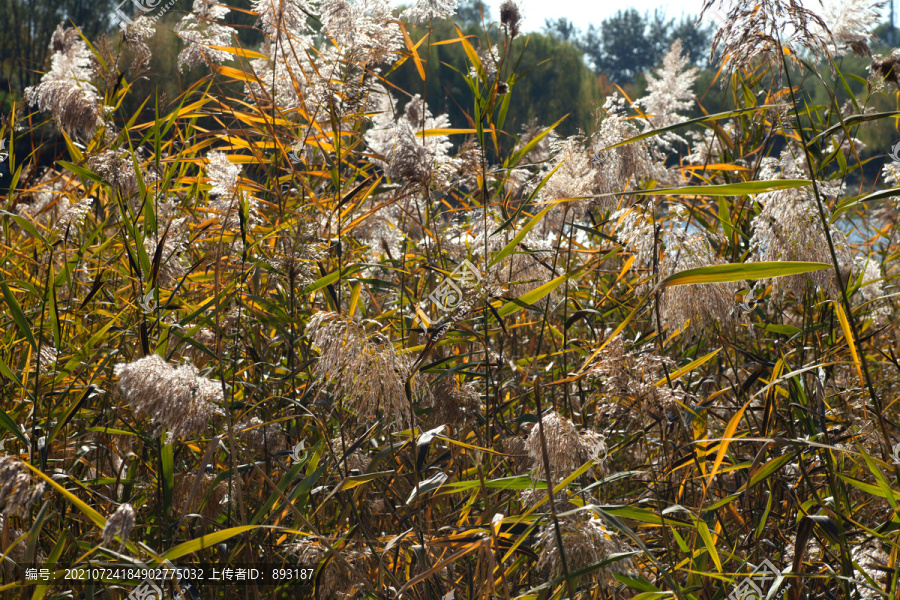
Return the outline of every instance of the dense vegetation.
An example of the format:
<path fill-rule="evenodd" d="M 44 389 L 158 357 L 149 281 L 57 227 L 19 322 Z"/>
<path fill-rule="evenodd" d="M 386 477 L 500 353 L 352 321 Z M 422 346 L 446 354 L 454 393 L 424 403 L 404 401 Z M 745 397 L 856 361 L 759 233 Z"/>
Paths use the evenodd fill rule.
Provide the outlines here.
<path fill-rule="evenodd" d="M 64 22 L 49 37 L 47 70 L 10 99 L 0 129 L 8 175 L 0 201 L 0 597 L 125 599 L 139 582 L 106 573 L 78 585 L 64 580 L 66 569 L 100 565 L 177 566 L 260 564 L 311 569 L 312 583 L 294 586 L 191 583 L 202 598 L 616 598 L 702 600 L 733 598 L 897 598 L 900 470 L 897 199 L 900 159 L 876 161 L 859 139 L 892 146 L 896 131 L 900 52 L 881 51 L 870 34 L 879 16 L 852 1 L 823 16 L 783 0 L 734 6 L 715 34 L 717 63 L 702 72 L 679 37 L 668 40 L 659 66 L 621 90 L 594 79 L 576 46 L 554 33 L 525 36 L 516 4 L 503 1 L 499 20 L 453 24 L 456 1 L 424 0 L 400 11 L 381 0 L 256 0 L 240 8 L 197 0 L 191 12 L 154 25 L 145 14 L 120 31 L 88 37 Z M 47 569 L 48 580 L 27 578 L 26 568 Z M 61 137 L 60 146 L 46 145 L 48 130 Z"/>

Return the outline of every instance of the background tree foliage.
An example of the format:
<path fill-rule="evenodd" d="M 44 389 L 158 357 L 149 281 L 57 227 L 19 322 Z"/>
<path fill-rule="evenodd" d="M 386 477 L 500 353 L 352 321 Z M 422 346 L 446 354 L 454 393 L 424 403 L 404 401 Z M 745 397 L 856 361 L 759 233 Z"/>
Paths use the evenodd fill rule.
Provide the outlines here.
<path fill-rule="evenodd" d="M 606 76 L 610 81 L 622 85 L 630 82 L 637 76 L 658 65 L 667 50 L 675 39 L 681 39 L 684 50 L 695 65 L 707 66 L 711 34 L 710 30 L 697 24 L 695 17 L 685 16 L 679 21 L 672 19 L 666 20 L 661 11 L 641 14 L 633 8 L 618 11 L 615 15 L 602 21 L 598 26 L 590 25 L 583 33 L 567 19 L 547 20 L 544 27 L 546 33 L 577 46 L 583 53 L 596 74 Z"/>
<path fill-rule="evenodd" d="M 0 93 L 10 91 L 21 93 L 24 88 L 36 82 L 40 77 L 39 71 L 44 70 L 50 36 L 62 20 L 77 23 L 83 34 L 90 39 L 109 28 L 108 15 L 113 4 L 110 0 L 1 0 L 0 5 L 0 20 L 4 32 L 0 36 Z"/>
<path fill-rule="evenodd" d="M 581 51 L 574 45 L 551 35 L 533 34 L 515 41 L 513 54 L 518 64 L 516 71 L 522 75 L 515 83 L 509 106 L 507 131 L 519 131 L 523 125 L 534 119 L 542 123 L 553 123 L 568 115 L 558 129 L 561 135 L 570 135 L 580 129 L 587 130 L 592 127 L 592 107 L 603 101 L 596 78 L 586 64 Z M 462 75 L 468 72 L 465 53 L 459 44 L 437 46 L 431 45 L 420 53 L 426 66 L 426 82 L 422 81 L 412 61 L 408 61 L 388 76 L 388 80 L 397 87 L 391 90 L 397 94 L 401 90 L 413 91 L 425 97 L 436 113 L 446 112 L 455 126 L 466 127 L 472 117 L 469 105 L 463 100 L 469 92 Z M 460 23 L 464 35 L 473 36 L 473 46 L 486 53 L 489 46 L 497 43 L 496 29 L 489 38 L 484 35 L 479 25 L 465 23 L 468 18 Z M 434 40 L 456 37 L 453 23 L 432 23 Z"/>

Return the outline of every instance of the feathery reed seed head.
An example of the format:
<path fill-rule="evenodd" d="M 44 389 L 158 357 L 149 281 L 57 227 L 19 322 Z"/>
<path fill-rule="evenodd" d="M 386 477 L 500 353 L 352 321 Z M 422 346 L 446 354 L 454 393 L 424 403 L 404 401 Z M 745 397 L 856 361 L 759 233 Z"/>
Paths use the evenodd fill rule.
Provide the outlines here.
<path fill-rule="evenodd" d="M 684 54 L 681 39 L 676 39 L 663 59 L 662 66 L 654 73 L 647 73 L 647 95 L 634 102 L 646 112 L 648 121 L 656 129 L 672 126 L 687 120 L 687 116 L 678 113 L 688 111 L 693 107 L 693 88 L 700 69 L 691 65 L 689 56 Z M 667 132 L 653 138 L 665 149 L 672 149 L 674 143 L 685 143 L 685 139 L 673 132 Z"/>
<path fill-rule="evenodd" d="M 687 332 L 692 333 L 718 325 L 723 326 L 732 324 L 742 316 L 737 309 L 737 294 L 742 282 L 727 282 L 676 286 L 665 289 L 660 300 L 660 310 L 663 323 L 666 327 L 677 329 L 689 322 Z M 663 278 L 685 270 L 721 264 L 705 234 L 701 232 L 691 234 L 686 232 L 687 222 L 681 218 L 674 220 L 672 228 L 664 233 L 665 251 L 661 265 L 661 274 Z"/>
<path fill-rule="evenodd" d="M 157 428 L 155 435 L 165 428 L 171 437 L 180 438 L 196 436 L 203 432 L 214 414 L 224 414 L 217 404 L 224 401 L 221 383 L 202 377 L 192 365 L 184 364 L 176 368 L 169 365 L 158 354 L 152 354 L 127 364 L 117 364 L 114 371 L 119 380 L 119 390 L 136 412 L 148 415 Z"/>
<path fill-rule="evenodd" d="M 131 196 L 139 191 L 138 179 L 131 156 L 126 152 L 116 152 L 112 150 L 105 150 L 88 158 L 88 164 L 92 170 L 114 186 L 123 196 Z"/>
<path fill-rule="evenodd" d="M 458 9 L 458 0 L 417 0 L 415 4 L 401 13 L 401 17 L 411 23 L 416 24 L 425 23 L 437 19 L 448 19 L 453 17 L 456 13 Z"/>
<path fill-rule="evenodd" d="M 505 26 L 510 37 L 514 38 L 518 36 L 520 32 L 521 13 L 517 3 L 512 0 L 505 0 L 500 6 L 500 20 L 502 25 Z"/>
<path fill-rule="evenodd" d="M 640 415 L 653 419 L 665 418 L 671 413 L 677 413 L 678 403 L 684 401 L 684 392 L 681 388 L 665 385 L 657 387 L 656 382 L 665 379 L 665 369 L 671 369 L 675 365 L 672 360 L 651 352 L 626 351 L 624 339 L 620 335 L 610 341 L 587 372 L 588 379 L 602 379 L 603 387 L 598 386 L 598 392 L 606 403 L 618 402 Z"/>
<path fill-rule="evenodd" d="M 108 518 L 102 532 L 102 539 L 104 544 L 108 546 L 113 543 L 117 535 L 121 538 L 122 542 L 126 542 L 135 524 L 135 513 L 133 508 L 129 503 L 124 503 L 118 507 L 116 511 Z"/>
<path fill-rule="evenodd" d="M 175 26 L 174 31 L 185 42 L 186 46 L 179 54 L 178 59 L 179 70 L 184 71 L 206 63 L 207 61 L 219 63 L 229 60 L 232 56 L 227 52 L 210 46 L 230 47 L 235 45 L 236 29 L 216 22 L 228 13 L 230 9 L 217 3 L 213 3 L 206 0 L 194 0 L 192 12 L 188 14 Z"/>
<path fill-rule="evenodd" d="M 763 207 L 752 222 L 751 247 L 759 261 L 805 261 L 832 264 L 832 259 L 815 200 L 808 189 L 794 188 L 763 193 L 756 197 Z M 809 282 L 833 296 L 839 291 L 833 270 L 827 269 L 809 273 L 776 278 L 771 281 L 777 296 L 782 297 L 790 293 L 799 298 L 803 296 Z M 832 229 L 831 233 L 840 267 L 849 266 L 851 262 L 847 241 L 840 231 Z"/>
<path fill-rule="evenodd" d="M 91 81 L 94 75 L 91 66 L 92 53 L 74 28 L 64 28 L 61 23 L 52 35 L 50 47 L 53 51 L 50 70 L 43 75 L 39 84 L 25 89 L 25 99 L 31 105 L 36 105 L 41 111 L 50 112 L 62 128 L 71 132 L 81 132 L 90 137 L 103 123 L 103 109 L 97 88 Z"/>
<path fill-rule="evenodd" d="M 563 549 L 565 555 L 567 568 L 570 573 L 597 563 L 612 555 L 630 550 L 618 537 L 615 533 L 605 528 L 600 519 L 592 515 L 588 516 L 583 513 L 559 518 Z M 538 567 L 548 569 L 552 577 L 558 577 L 564 574 L 558 536 L 554 524 L 542 526 L 538 534 L 538 544 L 540 548 Z M 591 579 L 598 583 L 604 584 L 608 581 L 613 581 L 612 574 L 634 575 L 634 570 L 630 559 L 626 558 L 611 563 L 591 573 Z"/>
<path fill-rule="evenodd" d="M 335 398 L 344 400 L 344 406 L 355 412 L 360 421 L 369 422 L 378 418 L 379 410 L 390 419 L 406 420 L 410 413 L 404 385 L 408 375 L 409 366 L 401 355 L 397 354 L 390 340 L 380 333 L 370 334 L 355 322 L 333 312 L 317 312 L 311 319 L 307 327 L 307 334 L 311 338 L 313 347 L 320 351 L 320 356 L 314 367 L 314 374 L 331 385 Z"/>
<path fill-rule="evenodd" d="M 482 409 L 479 393 L 471 383 L 459 385 L 454 376 L 446 376 L 436 383 L 432 391 L 433 409 L 429 419 L 433 427 L 445 424 L 452 425 L 457 430 L 475 423 L 477 418 L 476 416 Z"/>
<path fill-rule="evenodd" d="M 147 42 L 154 35 L 156 31 L 150 18 L 145 16 L 140 16 L 126 26 L 123 35 L 126 46 L 134 53 L 131 68 L 136 73 L 144 72 L 149 66 L 152 55 L 151 50 Z"/>
<path fill-rule="evenodd" d="M 835 51 L 839 51 L 845 47 L 849 47 L 856 55 L 872 57 L 872 53 L 869 47 L 868 42 L 875 37 L 873 30 L 880 25 L 881 17 L 877 10 L 879 4 L 868 0 L 832 0 L 824 3 L 823 19 L 834 40 L 836 46 Z"/>
<path fill-rule="evenodd" d="M 763 0 L 757 3 L 740 0 L 731 5 L 714 36 L 709 60 L 719 57 L 719 64 L 726 74 L 751 67 L 754 59 L 760 58 L 773 65 L 777 73 L 783 72 L 782 57 L 797 61 L 799 49 L 804 49 L 815 55 L 826 57 L 832 57 L 833 38 L 830 31 L 821 17 L 806 7 L 798 0 Z M 727 0 L 705 0 L 700 17 L 716 4 L 725 5 Z M 723 76 L 722 85 L 731 78 Z"/>
<path fill-rule="evenodd" d="M 212 186 L 209 194 L 220 196 L 228 197 L 232 196 L 236 193 L 238 182 L 241 172 L 241 167 L 229 161 L 225 152 L 210 152 L 207 156 L 208 162 L 206 168 L 206 175 L 210 178 Z"/>
<path fill-rule="evenodd" d="M 42 482 L 34 483 L 31 472 L 26 468 L 20 460 L 8 455 L 3 455 L 0 459 L 0 515 L 24 517 L 35 502 L 42 496 L 46 485 Z"/>
<path fill-rule="evenodd" d="M 589 430 L 579 433 L 572 421 L 556 412 L 549 412 L 541 417 L 552 483 L 561 480 L 589 460 L 604 461 L 606 453 L 606 447 L 601 436 Z M 534 477 L 541 482 L 547 479 L 542 452 L 540 436 L 540 424 L 535 424 L 526 441 L 526 450 L 535 468 Z"/>

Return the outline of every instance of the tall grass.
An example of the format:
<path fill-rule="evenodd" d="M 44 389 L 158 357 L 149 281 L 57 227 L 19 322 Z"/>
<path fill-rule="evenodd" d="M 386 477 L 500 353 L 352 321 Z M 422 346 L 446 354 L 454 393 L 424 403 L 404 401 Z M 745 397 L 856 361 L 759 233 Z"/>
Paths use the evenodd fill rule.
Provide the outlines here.
<path fill-rule="evenodd" d="M 137 115 L 121 114 L 122 103 L 146 67 L 150 24 L 139 19 L 125 33 L 92 42 L 61 26 L 54 36 L 52 68 L 3 124 L 12 182 L 2 196 L 0 386 L 0 590 L 5 598 L 125 598 L 134 585 L 108 578 L 77 586 L 62 579 L 66 568 L 129 562 L 146 566 L 257 563 L 314 568 L 314 583 L 305 586 L 199 585 L 202 598 L 558 598 L 723 599 L 754 582 L 771 598 L 897 598 L 898 415 L 896 182 L 889 163 L 882 181 L 843 186 L 861 167 L 853 137 L 860 127 L 892 127 L 899 113 L 866 114 L 865 107 L 876 93 L 897 97 L 887 59 L 877 57 L 868 95 L 841 107 L 807 105 L 791 77 L 819 75 L 805 44 L 830 54 L 844 39 L 812 25 L 797 6 L 768 6 L 754 37 L 738 40 L 739 14 L 717 39 L 728 50 L 716 83 L 728 88 L 736 110 L 685 120 L 702 92 L 677 43 L 638 103 L 616 94 L 598 109 L 594 132 L 560 140 L 549 123 L 520 133 L 503 129 L 520 78 L 512 39 L 521 34 L 518 9 L 507 1 L 483 38 L 432 39 L 428 21 L 452 14 L 453 2 L 421 3 L 398 19 L 378 0 L 322 3 L 259 0 L 253 6 L 266 40 L 261 48 L 242 48 L 223 19 L 225 7 L 199 1 L 177 28 L 187 44 L 178 65 L 207 73 L 176 99 L 148 98 Z M 391 88 L 390 69 L 412 61 L 424 84 L 433 68 L 424 58 L 433 44 L 459 44 L 468 56 L 466 128 L 454 128 L 413 91 Z M 58 126 L 67 151 L 42 171 L 35 131 Z M 51 581 L 25 579 L 25 566 L 50 569 Z M 766 560 L 780 573 L 747 579 Z"/>

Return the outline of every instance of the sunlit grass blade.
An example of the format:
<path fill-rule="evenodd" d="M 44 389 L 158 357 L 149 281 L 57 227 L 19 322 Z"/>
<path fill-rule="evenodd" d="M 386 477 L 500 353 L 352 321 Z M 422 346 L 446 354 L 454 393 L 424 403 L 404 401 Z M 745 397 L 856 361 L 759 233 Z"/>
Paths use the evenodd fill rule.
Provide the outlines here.
<path fill-rule="evenodd" d="M 829 263 L 777 261 L 775 262 L 762 262 L 736 263 L 703 267 L 688 270 L 673 274 L 662 281 L 661 287 L 669 287 L 683 285 L 690 285 L 764 279 L 787 276 L 806 273 L 833 268 Z"/>

